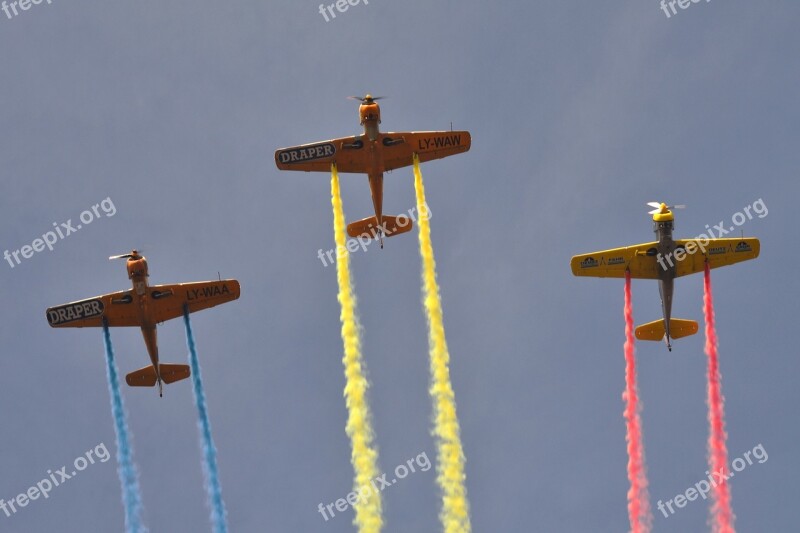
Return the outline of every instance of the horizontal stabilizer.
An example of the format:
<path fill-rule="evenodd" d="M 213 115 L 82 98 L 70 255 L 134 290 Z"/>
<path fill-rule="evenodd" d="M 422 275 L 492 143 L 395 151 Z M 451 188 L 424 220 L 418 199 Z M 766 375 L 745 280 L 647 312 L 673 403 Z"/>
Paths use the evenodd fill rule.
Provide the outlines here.
<path fill-rule="evenodd" d="M 176 364 L 159 364 L 162 379 L 167 385 L 187 378 L 191 375 L 190 367 L 188 365 Z"/>
<path fill-rule="evenodd" d="M 130 373 L 126 377 L 126 381 L 129 386 L 140 387 L 151 387 L 156 385 L 157 381 L 157 376 L 153 366 L 148 366 Z M 191 374 L 189 366 L 180 364 L 159 364 L 160 371 L 163 382 L 169 384 L 188 378 Z"/>
<path fill-rule="evenodd" d="M 360 238 L 374 239 L 378 237 L 378 233 L 379 227 L 377 223 L 376 217 L 373 216 L 348 224 L 347 229 L 348 235 L 353 238 Z M 413 228 L 412 220 L 406 215 L 393 216 L 387 215 L 383 215 L 382 235 L 388 237 L 408 232 Z"/>
<path fill-rule="evenodd" d="M 640 340 L 659 341 L 663 339 L 665 335 L 665 326 L 663 318 L 649 323 L 638 326 L 635 331 L 636 338 Z M 698 330 L 698 325 L 696 321 L 674 318 L 670 320 L 670 337 L 676 339 L 696 334 Z"/>
<path fill-rule="evenodd" d="M 126 377 L 126 381 L 129 386 L 138 387 L 154 387 L 157 381 L 157 376 L 153 366 L 148 366 L 130 373 Z"/>
<path fill-rule="evenodd" d="M 670 331 L 671 337 L 676 339 L 692 335 L 698 333 L 698 323 L 692 320 L 680 319 L 670 319 Z"/>

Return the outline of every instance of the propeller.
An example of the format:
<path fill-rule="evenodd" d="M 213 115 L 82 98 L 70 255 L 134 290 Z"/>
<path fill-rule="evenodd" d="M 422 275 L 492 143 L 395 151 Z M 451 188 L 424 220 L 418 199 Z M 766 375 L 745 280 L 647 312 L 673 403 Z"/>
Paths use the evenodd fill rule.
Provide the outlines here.
<path fill-rule="evenodd" d="M 121 259 L 136 258 L 140 257 L 140 255 L 139 251 L 134 249 L 129 253 L 111 256 L 110 255 L 109 260 Z"/>
<path fill-rule="evenodd" d="M 386 97 L 382 96 L 378 96 L 374 97 L 369 94 L 367 94 L 363 97 L 357 96 L 349 96 L 346 98 L 350 99 L 357 100 L 363 103 L 371 103 L 377 100 L 383 99 Z"/>
<path fill-rule="evenodd" d="M 662 211 L 662 206 L 668 210 L 679 209 L 685 209 L 687 205 L 681 204 L 670 206 L 662 203 L 656 202 L 649 202 L 645 205 L 655 208 L 653 210 L 648 212 L 648 214 L 654 214 L 658 213 Z"/>

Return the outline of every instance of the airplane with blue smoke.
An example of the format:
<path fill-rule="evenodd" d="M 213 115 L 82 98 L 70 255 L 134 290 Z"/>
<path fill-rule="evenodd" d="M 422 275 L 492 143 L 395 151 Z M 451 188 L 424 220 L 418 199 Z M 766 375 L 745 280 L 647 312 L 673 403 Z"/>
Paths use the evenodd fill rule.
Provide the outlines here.
<path fill-rule="evenodd" d="M 136 249 L 129 253 L 113 256 L 108 259 L 127 259 L 127 272 L 133 288 L 48 308 L 46 312 L 47 319 L 51 327 L 140 327 L 152 364 L 128 374 L 125 379 L 129 386 L 140 387 L 159 386 L 159 395 L 163 396 L 163 383 L 170 384 L 187 378 L 192 374 L 189 365 L 160 363 L 157 342 L 157 324 L 176 318 L 184 316 L 184 307 L 190 313 L 216 306 L 240 298 L 240 283 L 234 279 L 149 286 L 148 281 L 149 273 L 146 259 Z"/>

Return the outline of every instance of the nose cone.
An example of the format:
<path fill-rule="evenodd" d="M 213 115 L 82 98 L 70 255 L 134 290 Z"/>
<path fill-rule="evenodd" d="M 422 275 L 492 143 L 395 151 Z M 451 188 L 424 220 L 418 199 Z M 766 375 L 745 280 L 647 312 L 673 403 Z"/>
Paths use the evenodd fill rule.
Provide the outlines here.
<path fill-rule="evenodd" d="M 662 203 L 659 211 L 653 214 L 653 222 L 663 222 L 675 220 L 673 214 L 668 208 L 666 204 Z"/>
<path fill-rule="evenodd" d="M 359 108 L 360 123 L 363 125 L 368 122 L 380 123 L 380 109 L 377 102 L 372 101 L 366 102 L 366 101 L 360 105 Z"/>

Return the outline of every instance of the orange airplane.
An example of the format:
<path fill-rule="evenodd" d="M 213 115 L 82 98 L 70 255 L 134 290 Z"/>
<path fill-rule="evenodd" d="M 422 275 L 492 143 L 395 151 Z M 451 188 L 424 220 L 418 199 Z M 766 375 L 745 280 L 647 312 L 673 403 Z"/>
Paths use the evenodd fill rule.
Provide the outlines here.
<path fill-rule="evenodd" d="M 707 263 L 711 269 L 757 258 L 760 252 L 760 241 L 756 238 L 713 238 L 713 234 L 693 239 L 673 239 L 674 215 L 671 210 L 686 207 L 681 205 L 669 206 L 664 203 L 650 202 L 652 218 L 657 241 L 573 256 L 571 260 L 571 270 L 575 276 L 610 277 L 623 278 L 628 270 L 632 278 L 658 280 L 662 306 L 662 319 L 638 326 L 635 330 L 636 337 L 641 340 L 658 341 L 663 339 L 671 352 L 671 340 L 693 335 L 698 332 L 698 324 L 694 320 L 671 318 L 674 283 L 675 278 L 704 271 Z"/>
<path fill-rule="evenodd" d="M 163 383 L 169 384 L 190 377 L 189 365 L 159 363 L 157 339 L 157 324 L 182 316 L 186 305 L 190 313 L 238 299 L 240 294 L 239 282 L 233 279 L 153 286 L 148 285 L 149 272 L 146 259 L 134 249 L 131 253 L 113 256 L 108 259 L 127 258 L 127 272 L 133 286 L 132 290 L 121 291 L 49 308 L 46 312 L 47 319 L 51 327 L 100 327 L 104 325 L 111 327 L 140 327 L 152 364 L 127 375 L 126 380 L 129 386 L 154 386 L 158 383 L 159 395 L 163 395 Z"/>
<path fill-rule="evenodd" d="M 336 165 L 338 171 L 346 173 L 364 173 L 368 175 L 375 215 L 349 224 L 346 230 L 351 237 L 378 238 L 383 248 L 383 236 L 393 236 L 412 230 L 411 220 L 404 216 L 397 217 L 383 214 L 383 173 L 413 164 L 413 155 L 417 153 L 420 163 L 469 151 L 471 139 L 469 131 L 379 132 L 380 108 L 376 101 L 382 98 L 368 95 L 362 97 L 348 97 L 362 102 L 359 108 L 360 123 L 364 128 L 364 134 L 280 149 L 275 152 L 275 164 L 281 170 L 330 172 L 332 163 Z"/>

